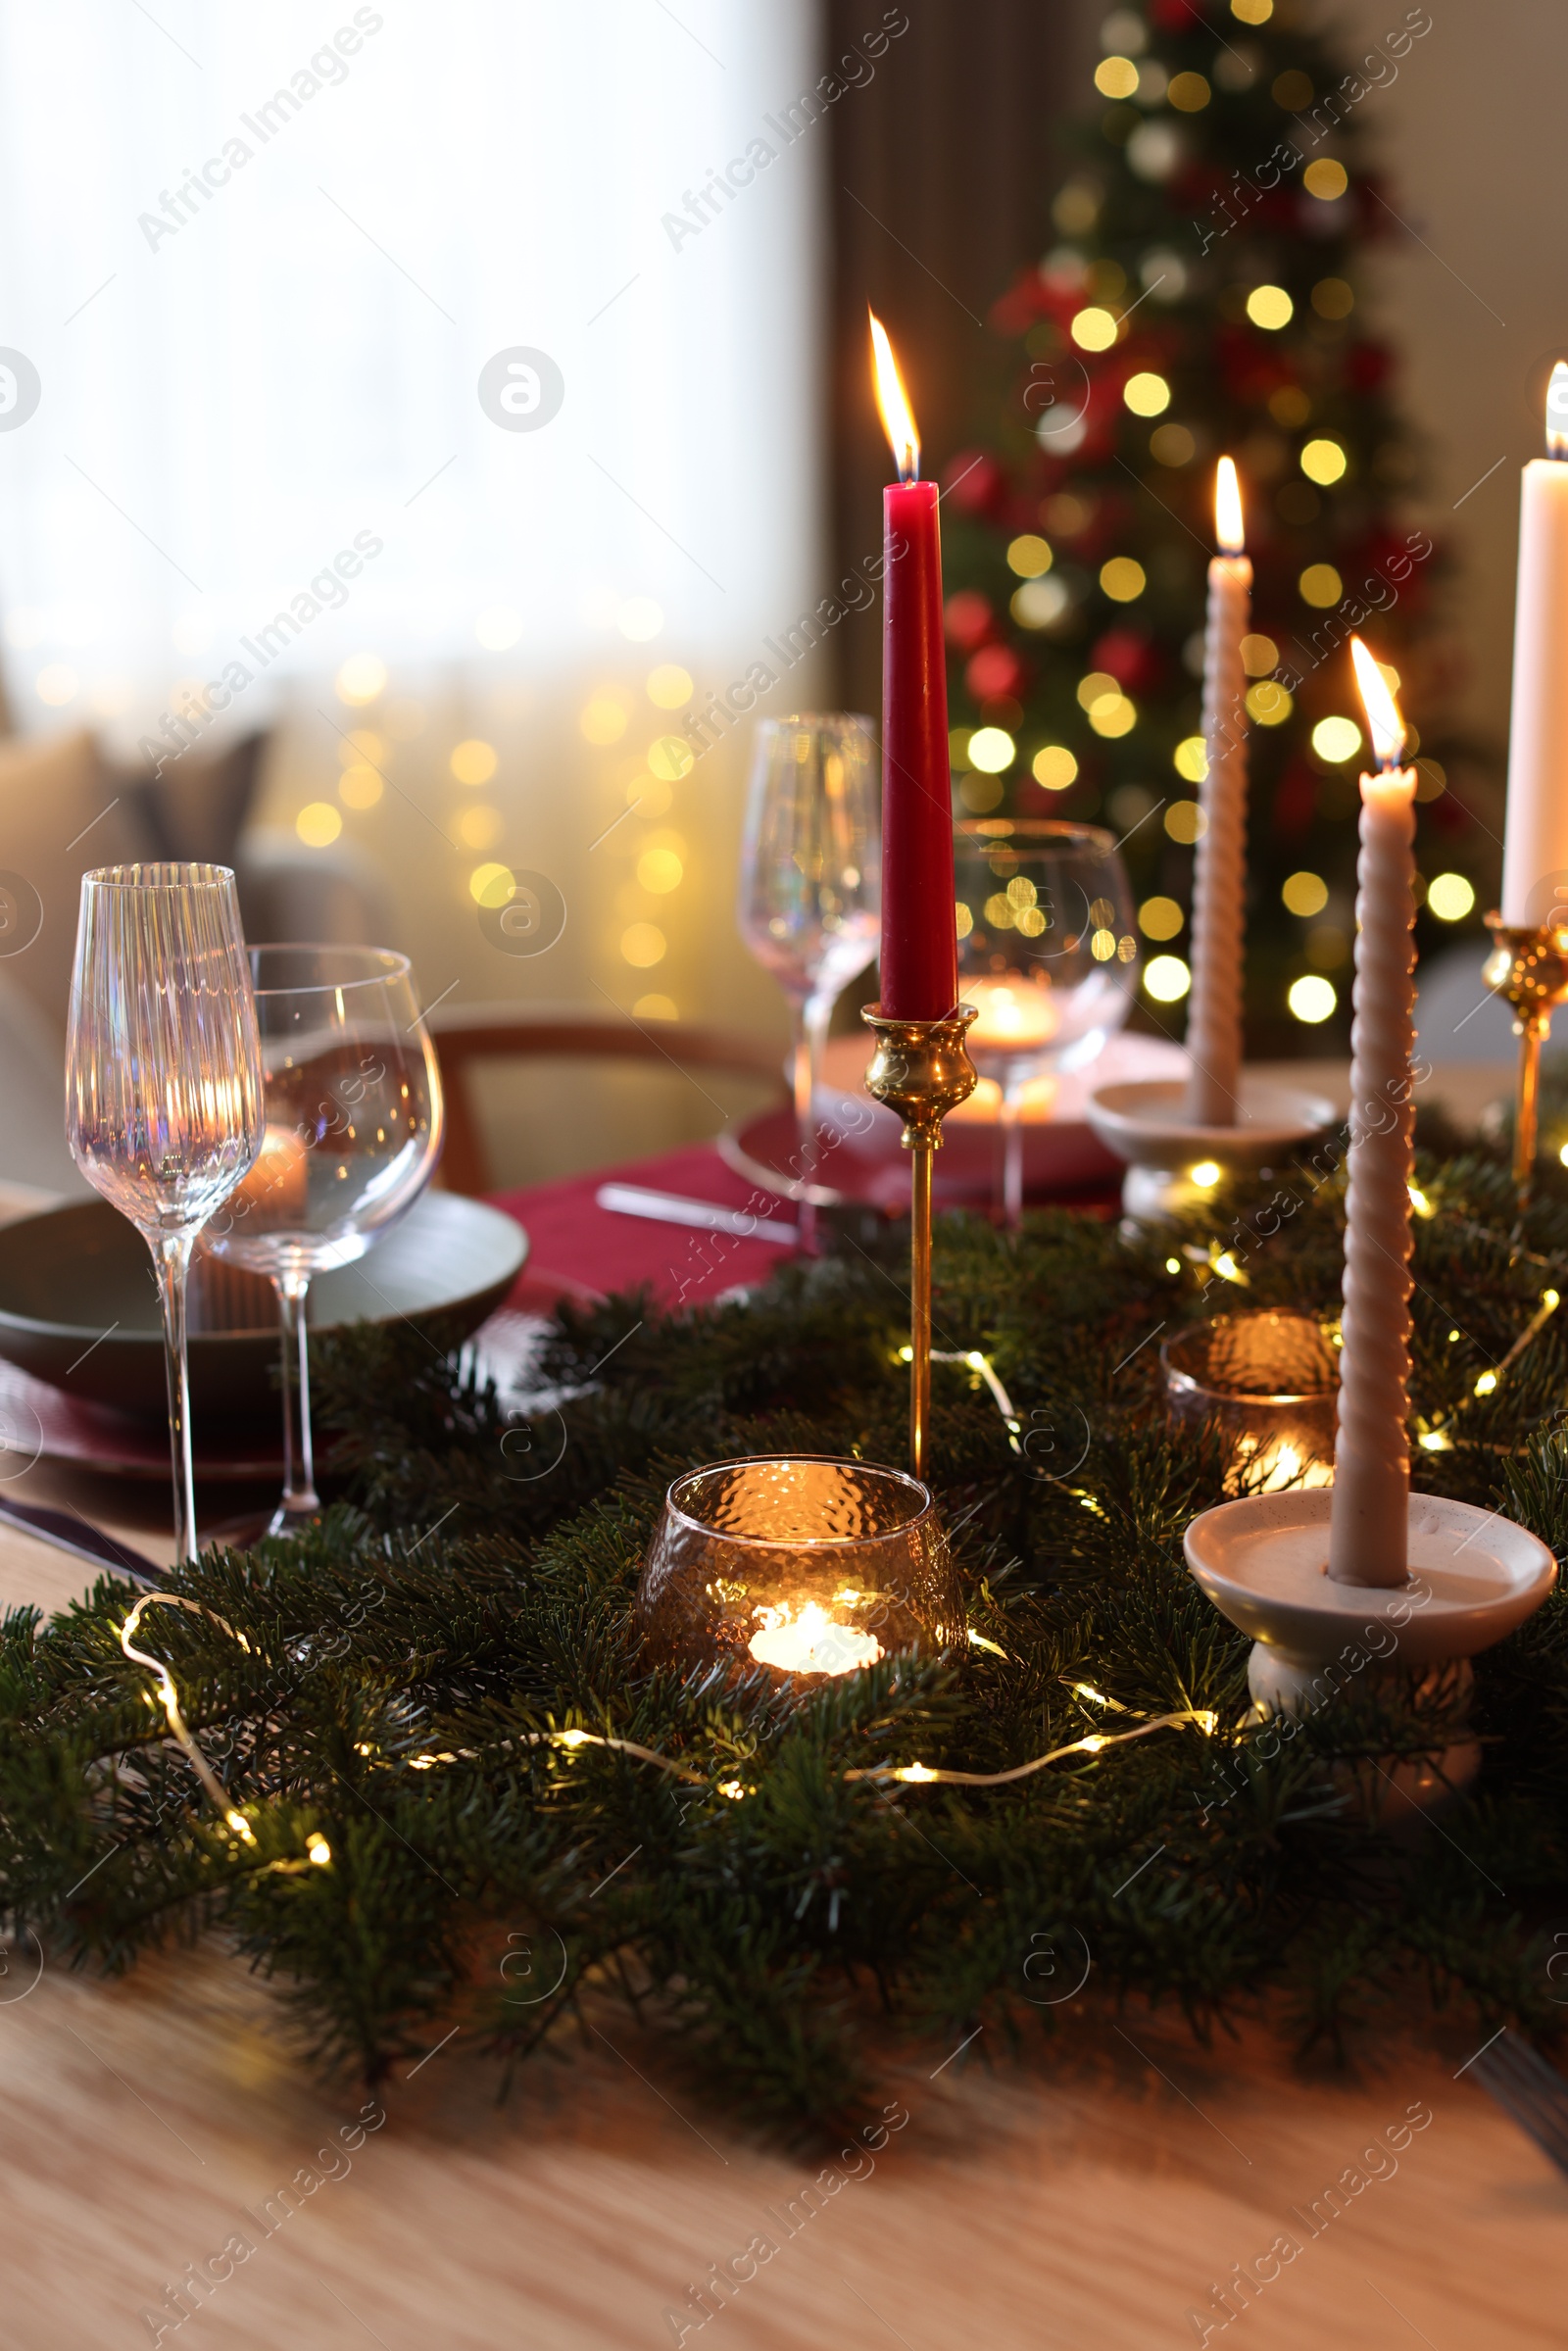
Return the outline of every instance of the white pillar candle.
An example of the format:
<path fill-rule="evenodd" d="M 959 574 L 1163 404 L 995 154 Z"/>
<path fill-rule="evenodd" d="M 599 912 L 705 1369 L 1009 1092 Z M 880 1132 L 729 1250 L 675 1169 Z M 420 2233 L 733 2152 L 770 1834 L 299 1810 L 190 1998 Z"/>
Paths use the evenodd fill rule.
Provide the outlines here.
<path fill-rule="evenodd" d="M 1351 1050 L 1350 1117 L 1340 1395 L 1328 1573 L 1337 1583 L 1373 1587 L 1400 1586 L 1407 1576 L 1410 1279 L 1411 1064 L 1414 1003 L 1413 864 L 1415 770 L 1397 766 L 1405 734 L 1393 697 L 1367 650 L 1352 637 L 1353 654 L 1380 765 L 1378 774 L 1362 774 Z"/>
<path fill-rule="evenodd" d="M 1546 400 L 1547 458 L 1532 460 L 1523 468 L 1501 912 L 1505 925 L 1532 928 L 1568 913 L 1568 367 L 1560 362 L 1553 368 Z"/>
<path fill-rule="evenodd" d="M 1187 1035 L 1191 1065 L 1186 1115 L 1193 1124 L 1230 1126 L 1236 1124 L 1242 1048 L 1243 973 L 1247 799 L 1246 675 L 1241 646 L 1250 626 L 1252 568 L 1245 555 L 1241 499 L 1233 461 L 1226 456 L 1219 461 L 1216 485 L 1216 536 L 1222 552 L 1209 563 L 1202 720 L 1207 764 L 1200 804 L 1205 821 L 1197 846 L 1193 917 L 1193 979 Z"/>

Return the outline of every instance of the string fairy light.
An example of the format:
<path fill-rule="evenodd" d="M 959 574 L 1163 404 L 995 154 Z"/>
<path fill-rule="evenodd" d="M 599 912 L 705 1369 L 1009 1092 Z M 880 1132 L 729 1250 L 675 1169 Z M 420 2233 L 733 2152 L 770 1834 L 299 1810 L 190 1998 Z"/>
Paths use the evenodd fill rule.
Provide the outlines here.
<path fill-rule="evenodd" d="M 147 1668 L 154 1674 L 170 1731 L 184 1753 L 207 1794 L 233 1833 L 245 1843 L 255 1845 L 256 1837 L 244 1815 L 232 1806 L 227 1794 L 185 1723 L 172 1674 L 165 1662 L 133 1645 L 132 1637 L 139 1628 L 142 1615 L 150 1605 L 172 1605 L 210 1618 L 249 1652 L 250 1643 L 216 1611 L 184 1595 L 153 1591 L 138 1598 L 119 1631 L 120 1645 L 126 1658 Z"/>
<path fill-rule="evenodd" d="M 1166 1729 L 1190 1725 L 1212 1737 L 1219 1717 L 1209 1710 L 1189 1708 L 1152 1718 L 1133 1729 L 1113 1734 L 1093 1733 L 1000 1773 L 976 1773 L 916 1762 L 851 1768 L 842 1775 L 846 1783 L 999 1787 L 1019 1781 L 1074 1754 L 1093 1755 Z M 120 1630 L 120 1644 L 126 1657 L 153 1672 L 170 1729 L 207 1792 L 235 1835 L 254 1847 L 257 1837 L 243 1814 L 235 1809 L 186 1725 L 172 1675 L 164 1661 L 133 1645 L 132 1638 L 148 1605 L 174 1605 L 207 1617 L 253 1654 L 245 1637 L 206 1604 L 175 1593 L 150 1592 L 140 1596 Z M 516 1735 L 507 1745 L 559 1747 L 569 1751 L 591 1746 L 625 1755 L 734 1801 L 756 1790 L 732 1779 L 714 1785 L 707 1774 L 632 1740 L 570 1727 Z M 473 1749 L 428 1751 L 409 1759 L 409 1768 L 422 1771 L 479 1758 Z M 306 1839 L 307 1862 L 271 1864 L 286 1869 L 331 1864 L 331 1845 L 318 1832 Z M 1072 1684 L 1074 1693 L 1123 1712 L 1130 1710 L 1085 1684 Z"/>
<path fill-rule="evenodd" d="M 1501 1360 L 1478 1375 L 1469 1393 L 1457 1400 L 1450 1410 L 1418 1432 L 1418 1445 L 1426 1451 L 1446 1451 L 1454 1449 L 1450 1431 L 1455 1420 L 1474 1400 L 1492 1396 L 1505 1376 L 1558 1309 L 1562 1299 L 1554 1287 L 1544 1290 L 1537 1309 Z"/>

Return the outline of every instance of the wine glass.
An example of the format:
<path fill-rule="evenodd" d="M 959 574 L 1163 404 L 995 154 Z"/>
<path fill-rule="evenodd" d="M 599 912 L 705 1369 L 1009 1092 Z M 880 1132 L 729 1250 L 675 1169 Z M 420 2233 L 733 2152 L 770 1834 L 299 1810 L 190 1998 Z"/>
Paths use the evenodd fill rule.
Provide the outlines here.
<path fill-rule="evenodd" d="M 1128 1014 L 1136 979 L 1137 944 L 1131 887 L 1113 836 L 1101 828 L 1049 819 L 1000 818 L 971 819 L 956 827 L 955 851 L 960 994 L 980 1014 L 966 1034 L 970 1057 L 981 1074 L 1001 1085 L 1001 1213 L 1007 1230 L 1021 1222 L 1023 1182 L 1022 1095 L 1027 1082 L 1046 1071 L 1073 1069 L 1093 1059 Z"/>
<path fill-rule="evenodd" d="M 392 951 L 345 946 L 284 945 L 252 948 L 250 957 L 265 1091 L 265 1136 L 253 1168 L 203 1238 L 214 1257 L 270 1279 L 279 1304 L 283 1379 L 284 1491 L 266 1532 L 275 1535 L 296 1530 L 318 1514 L 311 1422 L 306 1299 L 313 1275 L 356 1261 L 409 1210 L 430 1181 L 442 1143 L 443 1107 L 437 1060 L 416 1001 L 409 960 Z"/>
<path fill-rule="evenodd" d="M 792 1072 L 801 1167 L 798 1227 L 804 1251 L 816 1248 L 816 1210 L 811 1195 L 816 1156 L 813 1102 L 829 1021 L 837 996 L 873 958 L 879 934 L 881 845 L 880 778 L 876 740 L 870 719 L 847 713 L 805 713 L 758 723 L 743 843 L 738 908 L 739 931 L 754 955 L 777 980 L 790 1003 L 793 1030 Z"/>
<path fill-rule="evenodd" d="M 82 878 L 67 1052 L 66 1127 L 72 1155 L 89 1183 L 139 1229 L 152 1251 L 165 1327 L 176 1558 L 185 1563 L 197 1557 L 186 1340 L 186 1286 L 192 1249 L 199 1229 L 247 1174 L 263 1145 L 262 1054 L 232 871 L 214 864 L 147 863 L 88 871 Z"/>

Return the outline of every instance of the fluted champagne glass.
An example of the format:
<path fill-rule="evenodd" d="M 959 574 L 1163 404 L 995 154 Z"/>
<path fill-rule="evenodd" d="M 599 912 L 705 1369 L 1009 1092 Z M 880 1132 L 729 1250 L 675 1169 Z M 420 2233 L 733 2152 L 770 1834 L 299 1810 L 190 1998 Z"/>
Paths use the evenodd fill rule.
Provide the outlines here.
<path fill-rule="evenodd" d="M 389 950 L 330 945 L 268 945 L 249 951 L 265 1081 L 266 1139 L 256 1164 L 202 1236 L 209 1254 L 270 1280 L 280 1308 L 285 1489 L 267 1531 L 274 1535 L 296 1531 L 318 1513 L 312 1432 L 306 1305 L 313 1275 L 357 1261 L 407 1213 L 430 1182 L 442 1147 L 443 1111 L 438 1066 L 406 957 Z"/>
<path fill-rule="evenodd" d="M 186 1285 L 192 1250 L 201 1227 L 247 1174 L 262 1148 L 264 1120 L 261 1053 L 233 873 L 214 864 L 146 863 L 89 871 L 82 879 L 67 1053 L 67 1138 L 74 1158 L 90 1184 L 138 1228 L 152 1251 L 165 1327 L 176 1558 L 194 1560 L 197 1551 L 186 1340 Z"/>
<path fill-rule="evenodd" d="M 793 1028 L 792 1076 L 799 1144 L 798 1225 L 803 1250 L 816 1249 L 816 1210 L 812 1193 L 817 1155 L 812 1104 L 829 1023 L 838 995 L 874 957 L 880 931 L 881 806 L 877 742 L 870 719 L 848 713 L 805 713 L 759 722 L 743 840 L 738 910 L 739 931 L 756 958 L 776 978 L 790 1004 Z"/>

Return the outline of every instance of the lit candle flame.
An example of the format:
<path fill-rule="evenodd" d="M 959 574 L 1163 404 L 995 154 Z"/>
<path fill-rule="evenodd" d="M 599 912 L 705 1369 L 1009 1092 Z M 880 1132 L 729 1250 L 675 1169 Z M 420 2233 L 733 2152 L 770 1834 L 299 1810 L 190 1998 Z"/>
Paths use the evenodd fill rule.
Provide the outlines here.
<path fill-rule="evenodd" d="M 1545 444 L 1548 457 L 1560 460 L 1568 458 L 1568 363 L 1559 361 L 1553 366 L 1545 396 Z"/>
<path fill-rule="evenodd" d="M 1350 647 L 1358 688 L 1362 699 L 1379 766 L 1385 771 L 1399 766 L 1405 741 L 1405 729 L 1398 706 L 1376 661 L 1356 635 L 1350 636 Z"/>
<path fill-rule="evenodd" d="M 880 320 L 868 311 L 873 349 L 875 391 L 880 417 L 903 482 L 918 478 L 920 446 L 918 433 L 890 341 Z"/>
<path fill-rule="evenodd" d="M 1215 489 L 1215 523 L 1217 544 L 1224 555 L 1238 556 L 1245 552 L 1245 527 L 1239 480 L 1234 461 L 1227 455 L 1220 458 L 1217 465 Z"/>
<path fill-rule="evenodd" d="M 787 1599 L 775 1607 L 759 1607 L 754 1613 L 761 1619 L 761 1629 L 749 1641 L 749 1654 L 758 1661 L 785 1671 L 837 1675 L 852 1672 L 879 1660 L 885 1652 L 876 1638 L 831 1620 L 816 1602 L 807 1602 L 797 1615 Z"/>

